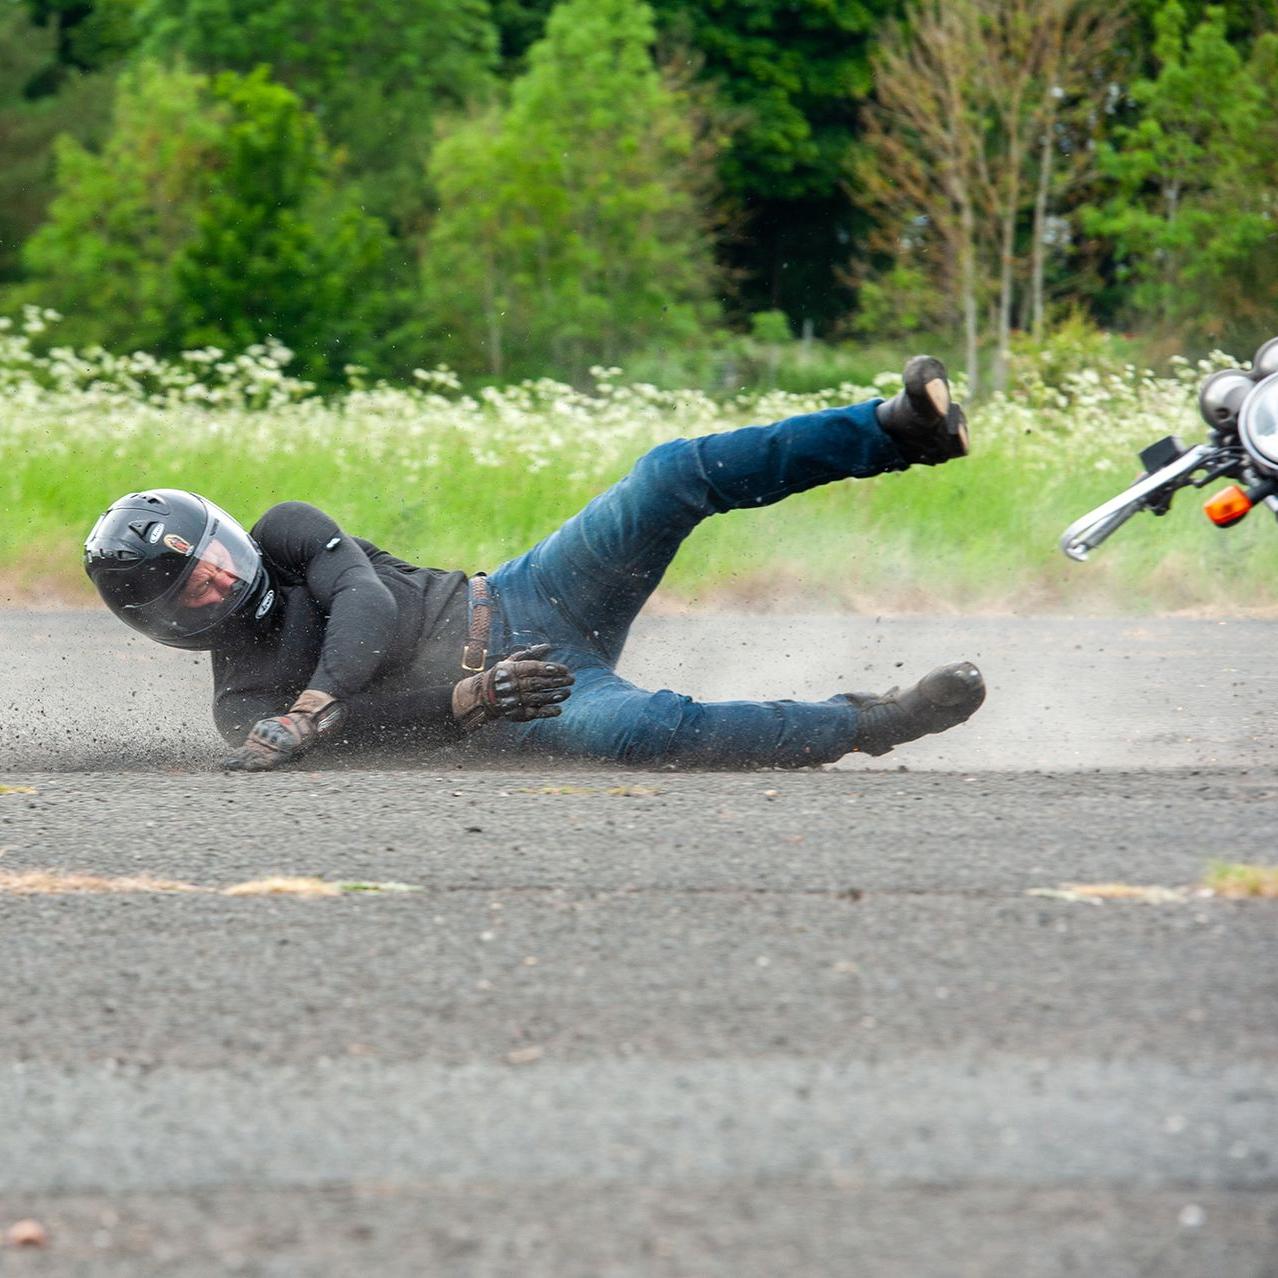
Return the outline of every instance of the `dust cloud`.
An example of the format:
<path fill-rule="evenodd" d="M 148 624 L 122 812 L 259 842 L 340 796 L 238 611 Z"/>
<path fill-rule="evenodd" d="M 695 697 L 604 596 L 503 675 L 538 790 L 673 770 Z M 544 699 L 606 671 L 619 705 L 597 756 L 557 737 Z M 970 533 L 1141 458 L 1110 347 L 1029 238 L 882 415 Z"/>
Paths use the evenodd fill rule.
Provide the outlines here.
<path fill-rule="evenodd" d="M 880 692 L 913 682 L 940 663 L 970 659 L 982 670 L 989 688 L 986 703 L 967 725 L 903 747 L 877 760 L 852 755 L 836 766 L 981 771 L 1121 769 L 1272 764 L 1278 759 L 1278 741 L 1268 728 L 1268 657 L 1278 625 L 1273 621 L 1146 618 L 703 615 L 694 618 L 658 617 L 638 627 L 620 671 L 641 686 L 665 686 L 709 700 L 743 697 L 821 699 L 843 690 Z"/>
<path fill-rule="evenodd" d="M 1270 659 L 1277 622 L 1239 619 L 696 614 L 643 616 L 635 628 L 620 673 L 645 688 L 667 687 L 706 700 L 749 698 L 823 699 L 841 691 L 883 691 L 896 684 L 908 684 L 943 662 L 968 658 L 982 668 L 990 691 L 985 705 L 968 724 L 876 759 L 852 755 L 836 767 L 957 771 L 1131 769 L 1271 765 L 1278 761 L 1278 742 L 1269 727 Z M 224 750 L 210 716 L 211 679 L 207 655 L 167 649 L 134 635 L 105 613 L 0 611 L 5 658 L 0 697 L 0 771 L 180 771 L 210 768 Z M 367 766 L 414 766 L 416 760 L 380 753 L 346 761 Z M 430 753 L 420 762 L 438 768 L 443 756 Z"/>

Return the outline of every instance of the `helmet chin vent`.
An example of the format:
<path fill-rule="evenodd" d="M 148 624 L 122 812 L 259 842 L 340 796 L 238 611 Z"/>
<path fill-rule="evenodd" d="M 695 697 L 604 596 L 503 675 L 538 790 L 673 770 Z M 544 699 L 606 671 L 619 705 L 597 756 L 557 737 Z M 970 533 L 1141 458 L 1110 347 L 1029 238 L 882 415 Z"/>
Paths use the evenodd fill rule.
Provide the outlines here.
<path fill-rule="evenodd" d="M 109 561 L 132 564 L 142 560 L 145 556 L 142 552 L 125 547 L 114 546 L 86 550 L 86 563 Z"/>

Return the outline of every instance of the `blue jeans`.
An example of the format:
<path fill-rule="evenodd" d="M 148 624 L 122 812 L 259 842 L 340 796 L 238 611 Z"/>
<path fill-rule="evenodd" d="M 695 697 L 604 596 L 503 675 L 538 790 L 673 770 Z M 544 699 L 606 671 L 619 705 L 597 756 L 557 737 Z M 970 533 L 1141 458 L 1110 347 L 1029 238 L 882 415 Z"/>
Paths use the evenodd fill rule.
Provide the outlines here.
<path fill-rule="evenodd" d="M 577 680 L 560 717 L 524 723 L 494 723 L 482 734 L 495 746 L 646 766 L 666 764 L 703 767 L 802 766 L 834 761 L 853 748 L 858 711 L 842 697 L 815 703 L 784 700 L 701 703 L 669 690 L 645 691 L 614 672 L 633 620 L 659 582 L 684 538 L 709 514 L 769 504 L 826 482 L 905 468 L 898 450 L 875 422 L 876 399 L 853 407 L 825 410 L 772 424 L 662 444 L 640 458 L 631 472 L 531 550 L 501 565 L 488 577 L 495 604 L 488 648 L 493 660 L 514 649 L 544 643 L 552 645 L 550 658 L 571 668 Z"/>

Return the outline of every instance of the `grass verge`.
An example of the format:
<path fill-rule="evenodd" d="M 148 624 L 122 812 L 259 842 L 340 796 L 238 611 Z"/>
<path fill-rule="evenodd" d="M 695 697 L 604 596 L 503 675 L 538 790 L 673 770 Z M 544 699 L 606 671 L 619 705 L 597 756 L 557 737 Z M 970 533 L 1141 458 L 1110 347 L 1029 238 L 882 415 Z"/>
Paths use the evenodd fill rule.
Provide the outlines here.
<path fill-rule="evenodd" d="M 346 528 L 413 562 L 486 571 L 545 536 L 626 470 L 645 449 L 674 436 L 708 433 L 894 393 L 900 380 L 894 372 L 812 393 L 745 393 L 726 398 L 624 382 L 605 369 L 590 392 L 543 380 L 466 395 L 447 371 L 423 372 L 415 388 L 371 387 L 322 401 L 285 375 L 285 353 L 269 347 L 231 361 L 205 351 L 172 366 L 144 357 L 16 356 L 12 334 L 0 366 L 0 599 L 17 604 L 94 601 L 79 565 L 79 546 L 97 514 L 119 495 L 143 487 L 175 486 L 203 492 L 249 525 L 275 501 L 301 499 L 325 508 Z M 1132 367 L 1066 375 L 1051 386 L 1029 377 L 1015 394 L 991 400 L 972 413 L 973 456 L 960 462 L 819 488 L 777 505 L 709 520 L 694 533 L 666 577 L 665 593 L 680 604 L 878 611 L 1258 611 L 1278 606 L 1264 511 L 1223 533 L 1192 513 L 1192 493 L 1165 519 L 1139 516 L 1083 566 L 1064 559 L 1056 544 L 1067 523 L 1126 485 L 1137 473 L 1136 451 L 1164 433 L 1201 437 L 1192 397 L 1207 364 L 1158 379 Z"/>

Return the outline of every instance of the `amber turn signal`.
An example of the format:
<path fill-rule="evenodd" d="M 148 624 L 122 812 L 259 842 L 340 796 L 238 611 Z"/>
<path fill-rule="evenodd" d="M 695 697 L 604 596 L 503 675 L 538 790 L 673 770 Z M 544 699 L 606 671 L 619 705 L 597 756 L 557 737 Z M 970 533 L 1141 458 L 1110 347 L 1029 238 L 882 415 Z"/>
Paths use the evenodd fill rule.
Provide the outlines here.
<path fill-rule="evenodd" d="M 1244 518 L 1252 507 L 1252 503 L 1246 494 L 1236 485 L 1230 485 L 1212 496 L 1204 503 L 1204 511 L 1212 522 L 1220 527 L 1228 527 Z"/>

